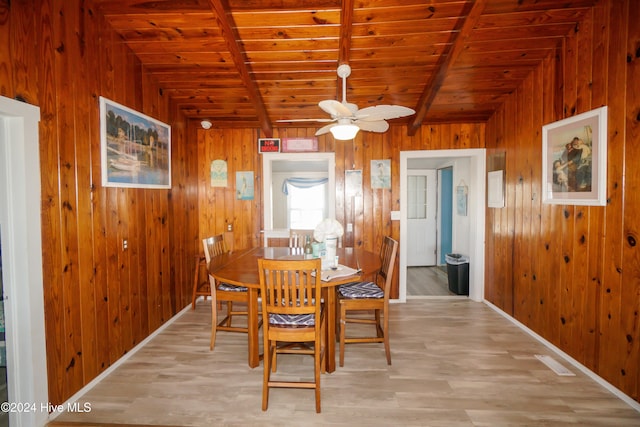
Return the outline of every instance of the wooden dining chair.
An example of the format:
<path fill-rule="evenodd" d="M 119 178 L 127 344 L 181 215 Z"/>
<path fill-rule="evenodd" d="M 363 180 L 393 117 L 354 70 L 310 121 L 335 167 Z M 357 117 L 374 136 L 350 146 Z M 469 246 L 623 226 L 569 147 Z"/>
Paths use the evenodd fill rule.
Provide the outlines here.
<path fill-rule="evenodd" d="M 228 251 L 224 238 L 224 234 L 220 234 L 213 236 L 209 237 L 202 240 L 205 258 L 208 265 L 212 257 L 224 254 Z"/>
<path fill-rule="evenodd" d="M 195 267 L 191 306 L 194 311 L 196 307 L 197 298 L 201 296 L 206 300 L 211 294 L 210 284 L 207 271 L 208 269 L 208 263 L 203 253 L 195 256 Z"/>
<path fill-rule="evenodd" d="M 210 263 L 211 258 L 221 255 L 229 251 L 228 250 L 223 234 L 218 234 L 220 235 L 211 236 L 202 240 L 204 252 L 204 257 L 206 262 L 207 270 Z M 221 307 L 221 303 L 219 299 L 217 302 L 217 308 L 220 309 Z M 211 290 L 210 286 L 206 286 L 209 292 L 208 295 L 211 295 Z M 208 282 L 210 284 L 210 278 Z"/>
<path fill-rule="evenodd" d="M 258 263 L 262 304 L 264 352 L 263 365 L 264 373 L 263 380 L 262 411 L 268 410 L 269 388 L 294 388 L 315 389 L 316 412 L 321 413 L 320 373 L 324 372 L 325 338 L 325 310 L 321 300 L 321 260 L 275 260 L 259 259 Z M 296 381 L 271 378 L 276 371 L 278 354 L 308 354 L 314 356 L 314 381 Z M 314 343 L 312 347 L 305 345 L 310 342 Z"/>
<path fill-rule="evenodd" d="M 232 324 L 233 317 L 240 315 L 247 316 L 247 306 L 249 298 L 248 290 L 246 287 L 234 285 L 216 281 L 211 275 L 208 275 L 209 279 L 209 291 L 212 299 L 211 303 L 212 311 L 212 326 L 210 342 L 210 351 L 215 347 L 216 332 L 219 330 L 234 332 L 248 333 L 248 325 L 238 326 Z M 227 251 L 224 235 L 220 234 L 202 240 L 207 267 L 212 259 L 217 256 L 224 255 Z M 218 321 L 217 313 L 219 304 L 226 301 L 226 315 L 222 320 Z M 244 310 L 240 311 L 234 309 L 234 302 L 244 303 Z"/>
<path fill-rule="evenodd" d="M 201 254 L 196 257 L 194 281 L 192 296 L 192 309 L 195 309 L 197 297 L 201 296 L 206 300 L 211 294 L 210 282 L 208 278 L 208 267 L 211 257 L 227 252 L 225 241 L 222 234 L 203 239 L 204 254 Z"/>
<path fill-rule="evenodd" d="M 205 257 L 201 254 L 195 256 L 195 267 L 193 288 L 192 295 L 192 309 L 195 310 L 197 298 L 202 295 L 206 300 L 210 294 L 210 286 L 206 271 L 207 267 L 207 263 Z"/>
<path fill-rule="evenodd" d="M 398 246 L 398 242 L 390 237 L 385 236 L 382 245 L 380 254 L 381 266 L 375 275 L 373 281 L 355 282 L 339 286 L 338 295 L 339 365 L 344 366 L 344 349 L 346 343 L 384 343 L 387 361 L 391 366 L 391 359 L 389 337 L 389 297 Z M 346 323 L 375 324 L 376 332 L 375 336 L 346 336 Z M 373 317 L 362 316 L 363 311 L 373 311 Z M 359 316 L 352 315 L 359 312 Z"/>
<path fill-rule="evenodd" d="M 306 237 L 309 236 L 313 239 L 313 230 L 307 230 L 289 229 L 289 246 L 287 247 L 294 248 L 304 248 L 306 241 Z"/>

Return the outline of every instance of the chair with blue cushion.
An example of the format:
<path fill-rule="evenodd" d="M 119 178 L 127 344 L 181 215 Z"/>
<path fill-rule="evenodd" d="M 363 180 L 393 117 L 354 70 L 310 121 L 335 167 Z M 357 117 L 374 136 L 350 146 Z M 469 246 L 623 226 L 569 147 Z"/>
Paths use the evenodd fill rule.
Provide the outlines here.
<path fill-rule="evenodd" d="M 320 375 L 324 370 L 324 360 L 325 310 L 321 301 L 321 259 L 303 260 L 280 260 L 258 259 L 262 306 L 264 351 L 263 364 L 264 373 L 263 380 L 262 411 L 268 410 L 269 388 L 294 388 L 315 389 L 316 412 L 321 413 L 320 386 Z M 305 354 L 314 356 L 314 370 L 313 381 L 295 381 L 284 377 L 276 378 L 277 354 Z"/>
<path fill-rule="evenodd" d="M 217 282 L 210 274 L 209 276 L 212 312 L 212 326 L 210 344 L 210 350 L 213 350 L 215 344 L 216 334 L 218 330 L 237 332 L 248 333 L 248 326 L 246 323 L 241 326 L 233 325 L 232 320 L 234 316 L 247 316 L 247 307 L 249 294 L 246 287 Z M 224 254 L 227 250 L 223 235 L 219 234 L 208 238 L 202 239 L 207 268 L 212 258 Z M 218 306 L 222 302 L 226 302 L 226 315 L 222 320 L 218 322 L 217 312 Z M 244 310 L 241 311 L 235 310 L 233 305 L 235 302 L 240 303 L 244 303 Z"/>
<path fill-rule="evenodd" d="M 380 254 L 381 266 L 375 275 L 373 281 L 355 282 L 339 286 L 338 291 L 339 319 L 338 323 L 339 333 L 339 366 L 344 366 L 344 350 L 345 344 L 354 343 L 384 343 L 387 361 L 391 366 L 391 357 L 389 339 L 389 297 L 398 246 L 398 242 L 390 237 L 385 236 L 382 245 Z M 375 324 L 376 332 L 375 336 L 346 336 L 346 323 Z M 373 312 L 373 317 L 368 317 L 366 312 Z M 359 312 L 359 316 L 353 315 Z"/>

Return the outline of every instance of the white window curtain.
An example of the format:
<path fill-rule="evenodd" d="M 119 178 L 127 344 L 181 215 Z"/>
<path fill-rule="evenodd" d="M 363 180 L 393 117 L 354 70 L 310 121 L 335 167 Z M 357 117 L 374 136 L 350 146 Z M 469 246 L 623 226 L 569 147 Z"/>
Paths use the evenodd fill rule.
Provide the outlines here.
<path fill-rule="evenodd" d="M 288 184 L 298 188 L 309 188 L 327 183 L 329 178 L 302 178 L 292 177 L 284 180 L 282 186 L 282 192 L 286 195 L 288 195 Z"/>

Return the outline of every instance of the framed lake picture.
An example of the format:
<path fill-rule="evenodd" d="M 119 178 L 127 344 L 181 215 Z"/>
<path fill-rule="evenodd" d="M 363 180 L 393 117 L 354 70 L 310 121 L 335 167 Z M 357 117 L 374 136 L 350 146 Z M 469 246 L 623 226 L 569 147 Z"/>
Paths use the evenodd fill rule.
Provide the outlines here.
<path fill-rule="evenodd" d="M 100 126 L 102 185 L 106 187 L 121 187 L 167 189 L 171 188 L 171 129 L 169 125 L 103 97 L 100 97 Z"/>
<path fill-rule="evenodd" d="M 543 126 L 542 140 L 543 144 L 542 150 L 543 202 L 551 204 L 582 205 L 606 205 L 607 125 L 607 106 L 597 109 Z"/>

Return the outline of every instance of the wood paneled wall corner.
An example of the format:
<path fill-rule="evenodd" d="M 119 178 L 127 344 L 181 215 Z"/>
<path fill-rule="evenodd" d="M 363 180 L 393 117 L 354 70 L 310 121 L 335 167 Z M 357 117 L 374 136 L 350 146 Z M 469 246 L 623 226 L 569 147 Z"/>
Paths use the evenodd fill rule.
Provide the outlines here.
<path fill-rule="evenodd" d="M 191 261 L 195 251 L 191 243 L 197 232 L 197 192 L 193 191 L 196 156 L 189 154 L 183 117 L 169 105 L 156 83 L 146 79 L 140 64 L 88 2 L 83 8 L 71 2 L 25 0 L 1 3 L 0 42 L 0 94 L 23 99 L 41 108 L 40 137 L 44 291 L 49 399 L 52 404 L 61 404 L 189 303 L 193 268 Z M 169 191 L 101 187 L 101 172 L 98 102 L 99 94 L 172 124 L 173 189 Z M 129 240 L 129 250 L 122 251 L 122 241 Z"/>
<path fill-rule="evenodd" d="M 640 402 L 640 325 L 637 320 L 640 309 L 640 271 L 635 240 L 640 228 L 636 212 L 640 204 L 635 188 L 640 187 L 640 175 L 636 170 L 640 137 L 640 125 L 637 119 L 638 94 L 640 90 L 640 61 L 634 53 L 640 43 L 640 30 L 637 25 L 640 14 L 640 3 L 627 0 L 601 0 L 585 19 L 502 106 L 487 124 L 487 149 L 506 149 L 506 208 L 487 210 L 487 252 L 495 261 L 487 266 L 485 276 L 486 298 L 634 399 Z M 608 129 L 607 206 L 542 205 L 540 198 L 541 185 L 540 130 L 542 125 L 593 109 L 608 104 L 609 112 Z"/>

